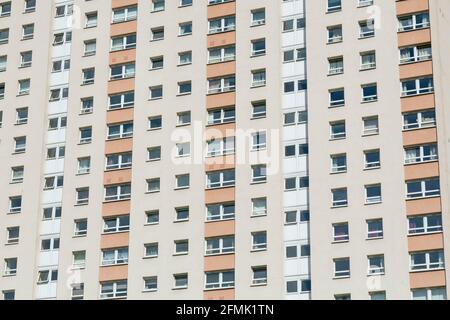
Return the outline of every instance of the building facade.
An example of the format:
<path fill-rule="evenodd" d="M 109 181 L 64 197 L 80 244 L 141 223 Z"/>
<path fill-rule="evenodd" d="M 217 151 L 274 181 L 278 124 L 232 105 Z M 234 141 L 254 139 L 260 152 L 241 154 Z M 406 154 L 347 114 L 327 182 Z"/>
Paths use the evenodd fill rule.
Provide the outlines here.
<path fill-rule="evenodd" d="M 1 215 L 0 229 L 1 299 L 292 299 L 447 299 L 449 250 L 446 244 L 450 226 L 448 172 L 450 157 L 448 123 L 450 68 L 448 61 L 450 4 L 445 0 L 250 0 L 13 0 L 0 2 L 0 155 Z"/>

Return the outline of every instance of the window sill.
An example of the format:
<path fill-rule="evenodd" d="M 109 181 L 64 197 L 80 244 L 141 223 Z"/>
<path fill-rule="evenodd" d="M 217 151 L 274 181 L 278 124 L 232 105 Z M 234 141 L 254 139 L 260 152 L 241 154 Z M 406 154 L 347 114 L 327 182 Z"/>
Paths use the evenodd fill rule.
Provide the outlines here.
<path fill-rule="evenodd" d="M 379 240 L 383 239 L 385 237 L 382 236 L 378 237 L 366 238 L 366 241 Z"/>
<path fill-rule="evenodd" d="M 442 231 L 435 231 L 431 232 L 415 233 L 412 234 L 408 233 L 407 236 L 410 237 L 414 237 L 430 235 L 438 234 L 442 234 L 444 232 Z"/>
<path fill-rule="evenodd" d="M 227 290 L 231 290 L 235 288 L 235 286 L 226 286 L 228 287 L 224 287 L 208 288 L 204 288 L 203 291 L 205 292 L 216 291 Z"/>
<path fill-rule="evenodd" d="M 382 203 L 382 201 L 377 201 L 375 202 L 365 202 L 364 205 L 367 206 L 377 205 Z"/>
<path fill-rule="evenodd" d="M 373 167 L 368 167 L 363 169 L 363 171 L 368 171 L 381 169 L 381 166 L 375 166 Z"/>
<path fill-rule="evenodd" d="M 74 204 L 75 207 L 84 206 L 86 206 L 90 203 L 87 202 L 85 203 L 78 203 Z"/>
<path fill-rule="evenodd" d="M 267 251 L 267 248 L 262 248 L 260 249 L 251 249 L 250 251 L 251 253 L 262 252 Z"/>
<path fill-rule="evenodd" d="M 19 180 L 21 181 L 10 181 L 9 184 L 11 184 L 11 185 L 23 183 L 23 180 Z"/>
<path fill-rule="evenodd" d="M 431 196 L 418 197 L 414 198 L 406 198 L 405 201 L 424 200 L 422 199 L 438 198 L 442 196 L 440 195 L 435 195 Z"/>
<path fill-rule="evenodd" d="M 145 289 L 141 291 L 143 292 L 141 293 L 147 293 L 156 292 L 159 290 L 155 289 Z"/>
<path fill-rule="evenodd" d="M 333 280 L 348 279 L 350 278 L 350 275 L 346 276 L 335 276 L 334 275 Z"/>
<path fill-rule="evenodd" d="M 348 203 L 347 205 L 343 205 L 333 206 L 329 207 L 332 209 L 347 208 L 348 207 Z"/>
<path fill-rule="evenodd" d="M 408 95 L 404 95 L 402 94 L 400 98 L 403 99 L 408 98 L 421 96 L 434 94 L 435 93 L 433 88 L 433 91 L 430 92 L 420 93 Z"/>
<path fill-rule="evenodd" d="M 164 98 L 162 97 L 156 97 L 154 98 L 149 98 L 148 101 L 152 101 L 161 100 Z"/>
<path fill-rule="evenodd" d="M 176 95 L 177 97 L 190 95 L 193 93 L 191 92 L 187 92 L 185 93 L 179 93 Z"/>
<path fill-rule="evenodd" d="M 184 290 L 188 289 L 188 286 L 185 286 L 181 287 L 173 287 L 172 290 Z"/>
<path fill-rule="evenodd" d="M 188 63 L 177 64 L 177 67 L 181 67 L 185 66 L 192 65 L 192 62 L 188 62 Z"/>
<path fill-rule="evenodd" d="M 184 190 L 191 188 L 189 187 L 191 186 L 188 186 L 184 187 L 178 187 L 174 188 L 175 191 Z"/>
<path fill-rule="evenodd" d="M 378 98 L 374 99 L 368 100 L 363 100 L 359 103 L 363 104 L 366 104 L 378 102 Z"/>
<path fill-rule="evenodd" d="M 430 269 L 414 270 L 410 270 L 409 273 L 424 273 L 428 272 L 426 273 L 432 272 L 445 270 L 445 268 L 432 268 L 434 269 Z"/>
<path fill-rule="evenodd" d="M 147 259 L 154 259 L 159 257 L 156 255 L 154 256 L 145 256 L 142 258 L 146 260 Z"/>
<path fill-rule="evenodd" d="M 214 223 L 221 222 L 232 221 L 236 219 L 234 218 L 226 218 L 224 219 L 210 220 L 206 220 L 205 223 Z"/>
<path fill-rule="evenodd" d="M 348 243 L 351 241 L 349 240 L 341 240 L 337 241 L 333 241 L 330 243 L 335 244 L 341 244 Z"/>
<path fill-rule="evenodd" d="M 363 132 L 362 137 L 366 137 L 379 135 L 379 132 L 374 132 L 372 133 L 364 133 Z"/>
<path fill-rule="evenodd" d="M 87 234 L 83 234 L 85 235 L 73 235 L 72 238 L 82 238 L 87 237 Z"/>
<path fill-rule="evenodd" d="M 267 286 L 268 284 L 266 281 L 265 283 L 253 284 L 253 283 L 249 286 L 252 287 L 260 287 Z"/>
<path fill-rule="evenodd" d="M 347 173 L 347 170 L 343 170 L 341 171 L 334 171 L 330 172 L 330 175 L 335 175 Z"/>
<path fill-rule="evenodd" d="M 184 256 L 188 255 L 188 252 L 185 252 L 181 253 L 173 253 L 173 256 Z"/>
<path fill-rule="evenodd" d="M 220 256 L 233 255 L 235 254 L 234 250 L 233 252 L 222 253 L 208 254 L 204 254 L 204 257 L 211 257 Z"/>
<path fill-rule="evenodd" d="M 102 231 L 101 235 L 106 235 L 119 234 L 128 233 L 131 231 L 129 230 L 122 230 L 122 231 L 106 232 Z"/>
<path fill-rule="evenodd" d="M 146 191 L 145 194 L 155 194 L 160 192 L 160 190 L 157 190 L 153 191 Z"/>
<path fill-rule="evenodd" d="M 265 214 L 253 215 L 253 213 L 250 217 L 251 219 L 263 217 L 267 217 L 268 215 L 266 212 Z"/>
<path fill-rule="evenodd" d="M 126 199 L 109 200 L 105 200 L 102 202 L 103 204 L 114 203 L 129 201 L 132 199 L 130 198 L 128 198 Z"/>

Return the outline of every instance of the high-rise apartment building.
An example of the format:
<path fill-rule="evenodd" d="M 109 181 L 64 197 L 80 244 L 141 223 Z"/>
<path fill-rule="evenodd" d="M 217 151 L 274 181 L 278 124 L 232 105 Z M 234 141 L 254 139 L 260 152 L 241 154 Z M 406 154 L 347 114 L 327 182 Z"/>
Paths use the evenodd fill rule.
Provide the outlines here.
<path fill-rule="evenodd" d="M 444 299 L 448 298 L 450 210 L 449 168 L 450 44 L 450 2 L 443 0 L 0 0 L 0 242 L 0 299 L 302 299 Z"/>

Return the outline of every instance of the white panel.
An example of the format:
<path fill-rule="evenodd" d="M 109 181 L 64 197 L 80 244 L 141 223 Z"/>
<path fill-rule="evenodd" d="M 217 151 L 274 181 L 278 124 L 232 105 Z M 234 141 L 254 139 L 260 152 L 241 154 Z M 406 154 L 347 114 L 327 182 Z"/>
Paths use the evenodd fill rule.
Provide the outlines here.
<path fill-rule="evenodd" d="M 49 283 L 37 285 L 37 291 L 36 298 L 39 299 L 43 299 L 56 298 L 57 288 L 57 282 L 51 282 Z"/>
<path fill-rule="evenodd" d="M 305 90 L 300 92 L 292 93 L 283 95 L 283 109 L 287 109 L 300 107 L 304 108 L 306 105 L 306 94 Z"/>
<path fill-rule="evenodd" d="M 41 224 L 41 229 L 40 234 L 43 235 L 57 234 L 60 233 L 60 219 L 53 219 L 55 220 L 50 220 L 42 221 Z"/>
<path fill-rule="evenodd" d="M 303 30 L 295 30 L 297 31 L 286 32 L 282 33 L 282 44 L 284 47 L 289 46 L 299 45 L 303 45 L 305 41 L 304 32 Z"/>
<path fill-rule="evenodd" d="M 303 206 L 307 205 L 307 189 L 302 189 L 302 190 L 286 192 L 284 192 L 284 202 L 283 202 L 285 207 L 294 206 Z"/>
<path fill-rule="evenodd" d="M 66 56 L 70 55 L 71 47 L 71 45 L 69 44 L 65 44 L 61 45 L 53 46 L 52 51 L 52 57 L 57 57 Z M 53 42 L 53 39 L 52 40 Z"/>
<path fill-rule="evenodd" d="M 285 295 L 285 299 L 288 300 L 311 300 L 310 293 L 300 293 L 298 294 L 293 294 Z"/>
<path fill-rule="evenodd" d="M 52 160 L 49 160 L 45 161 L 44 172 L 44 174 L 58 173 L 64 171 L 64 159 L 56 159 Z"/>
<path fill-rule="evenodd" d="M 66 71 L 62 72 L 55 72 L 50 74 L 49 85 L 50 87 L 64 85 L 62 84 L 67 84 L 69 81 L 69 71 Z"/>
<path fill-rule="evenodd" d="M 284 232 L 285 242 L 291 241 L 306 240 L 308 239 L 309 235 L 309 225 L 306 221 L 302 223 L 291 225 L 286 225 L 284 228 Z"/>
<path fill-rule="evenodd" d="M 298 125 L 294 125 L 284 126 L 283 129 L 283 139 L 284 141 L 297 140 L 306 139 L 307 137 L 307 125 L 305 124 L 300 124 Z"/>
<path fill-rule="evenodd" d="M 68 101 L 67 99 L 63 99 L 63 100 L 52 102 L 51 101 L 48 105 L 48 114 L 50 115 L 63 113 L 67 112 Z"/>
<path fill-rule="evenodd" d="M 58 189 L 50 190 L 46 190 L 42 192 L 42 203 L 49 203 L 62 202 L 62 188 L 56 188 Z"/>
<path fill-rule="evenodd" d="M 294 0 L 296 1 L 283 2 L 282 5 L 282 15 L 285 16 L 289 16 L 301 13 L 305 12 L 304 11 L 304 7 L 303 0 Z"/>
<path fill-rule="evenodd" d="M 304 275 L 310 274 L 309 273 L 309 258 L 301 258 L 297 259 L 285 260 L 285 276 Z"/>
<path fill-rule="evenodd" d="M 39 267 L 52 266 L 58 265 L 58 261 L 59 251 L 57 250 L 54 250 L 50 251 L 46 251 L 40 252 L 39 257 L 39 261 L 38 265 Z"/>
<path fill-rule="evenodd" d="M 60 129 L 58 130 L 52 130 L 48 131 L 47 138 L 47 144 L 51 144 L 60 143 L 65 141 L 65 134 L 66 130 L 64 129 Z"/>
<path fill-rule="evenodd" d="M 282 67 L 282 71 L 283 77 L 295 77 L 293 76 L 304 78 L 306 73 L 306 64 L 304 60 L 301 61 L 285 63 L 283 63 Z"/>
<path fill-rule="evenodd" d="M 308 171 L 308 167 L 307 156 L 299 156 L 301 157 L 297 157 L 287 158 L 283 159 L 283 171 L 286 175 L 287 174 L 302 172 L 306 172 Z"/>

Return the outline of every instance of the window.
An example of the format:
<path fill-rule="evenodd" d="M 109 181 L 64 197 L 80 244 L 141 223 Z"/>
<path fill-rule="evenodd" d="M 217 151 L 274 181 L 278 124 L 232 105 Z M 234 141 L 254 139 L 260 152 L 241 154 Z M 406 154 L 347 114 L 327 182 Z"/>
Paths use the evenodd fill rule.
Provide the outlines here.
<path fill-rule="evenodd" d="M 251 234 L 252 238 L 252 249 L 253 251 L 266 250 L 267 248 L 267 233 L 266 231 L 263 231 L 259 232 L 254 232 Z"/>
<path fill-rule="evenodd" d="M 216 63 L 228 61 L 231 61 L 235 59 L 235 47 L 236 46 L 232 45 L 230 46 L 211 48 L 208 51 L 208 63 L 213 64 L 211 63 Z"/>
<path fill-rule="evenodd" d="M 338 89 L 334 89 L 329 91 L 330 107 L 336 107 L 343 106 L 345 103 L 345 98 L 344 89 L 342 88 Z"/>
<path fill-rule="evenodd" d="M 70 59 L 60 59 L 52 61 L 52 73 L 61 72 L 66 71 L 70 69 Z"/>
<path fill-rule="evenodd" d="M 20 67 L 30 67 L 32 64 L 32 51 L 25 51 L 20 53 L 21 58 L 21 62 Z"/>
<path fill-rule="evenodd" d="M 235 276 L 234 271 L 222 271 L 218 272 L 208 272 L 205 274 L 206 278 L 205 289 L 213 289 L 226 288 L 230 288 L 234 287 L 235 283 Z"/>
<path fill-rule="evenodd" d="M 179 0 L 179 5 L 180 7 L 192 5 L 192 0 Z"/>
<path fill-rule="evenodd" d="M 149 244 L 145 244 L 144 247 L 145 250 L 144 255 L 145 258 L 153 258 L 158 256 L 158 243 L 147 243 Z"/>
<path fill-rule="evenodd" d="M 181 126 L 190 124 L 191 122 L 191 112 L 189 111 L 183 111 L 185 112 L 181 112 L 177 113 L 177 126 Z"/>
<path fill-rule="evenodd" d="M 414 252 L 410 253 L 410 271 L 421 271 L 441 269 L 445 268 L 444 261 L 444 255 L 443 250 L 435 250 L 437 251 L 418 252 Z"/>
<path fill-rule="evenodd" d="M 85 187 L 86 188 L 78 188 L 76 191 L 76 205 L 83 205 L 88 204 L 89 200 L 89 188 Z"/>
<path fill-rule="evenodd" d="M 57 117 L 51 117 L 48 122 L 48 130 L 57 130 L 63 128 L 65 128 L 67 124 L 67 117 L 65 116 L 61 116 Z"/>
<path fill-rule="evenodd" d="M 261 197 L 263 198 L 254 198 L 251 200 L 252 204 L 252 216 L 263 216 L 267 215 L 267 198 L 265 197 Z"/>
<path fill-rule="evenodd" d="M 266 116 L 266 101 L 264 100 L 260 100 L 262 101 L 254 101 L 251 103 L 252 107 L 252 119 L 265 118 Z"/>
<path fill-rule="evenodd" d="M 80 114 L 84 114 L 93 113 L 94 101 L 93 97 L 89 97 L 87 98 L 82 98 L 81 101 L 81 107 Z"/>
<path fill-rule="evenodd" d="M 24 176 L 24 166 L 20 166 L 16 167 L 12 167 L 11 170 L 11 183 L 19 183 L 23 182 Z"/>
<path fill-rule="evenodd" d="M 207 178 L 207 188 L 209 189 L 226 187 L 230 186 L 234 186 L 235 182 L 235 171 L 236 170 L 232 169 L 230 170 L 218 171 L 208 172 L 206 176 Z"/>
<path fill-rule="evenodd" d="M 257 40 L 252 40 L 251 43 L 252 47 L 252 51 L 251 55 L 254 56 L 264 55 L 266 52 L 266 44 L 265 39 L 259 39 Z"/>
<path fill-rule="evenodd" d="M 184 289 L 188 287 L 188 274 L 184 273 L 186 274 L 175 274 L 174 277 L 174 287 L 177 289 Z"/>
<path fill-rule="evenodd" d="M 188 253 L 189 249 L 189 244 L 188 240 L 177 240 L 175 241 L 174 242 L 175 248 L 174 255 L 183 255 Z"/>
<path fill-rule="evenodd" d="M 146 214 L 146 224 L 158 224 L 159 222 L 159 211 L 157 210 L 153 210 L 151 211 L 147 211 Z"/>
<path fill-rule="evenodd" d="M 346 127 L 345 122 L 343 119 L 342 121 L 338 121 L 330 123 L 330 139 L 333 140 L 338 139 L 342 139 L 346 137 Z"/>
<path fill-rule="evenodd" d="M 374 219 L 372 220 L 368 220 L 366 221 L 367 225 L 367 239 L 378 239 L 383 238 L 384 234 L 383 229 L 383 223 L 382 219 Z"/>
<path fill-rule="evenodd" d="M 369 292 L 370 300 L 386 300 L 386 292 L 384 291 L 380 291 L 376 292 Z"/>
<path fill-rule="evenodd" d="M 7 301 L 8 300 L 15 300 L 15 290 L 3 290 L 2 292 L 3 296 L 3 300 Z"/>
<path fill-rule="evenodd" d="M 2 273 L 6 276 L 11 276 L 16 275 L 17 271 L 17 258 L 7 258 L 3 261 L 5 261 L 5 266 L 4 273 Z"/>
<path fill-rule="evenodd" d="M 151 31 L 151 40 L 154 41 L 163 40 L 164 38 L 164 27 L 159 27 L 155 28 L 152 28 Z"/>
<path fill-rule="evenodd" d="M 364 52 L 360 54 L 360 60 L 361 58 L 360 65 L 360 70 L 367 70 L 372 69 L 376 67 L 376 53 L 373 51 L 369 52 Z"/>
<path fill-rule="evenodd" d="M 252 167 L 251 165 L 252 175 L 251 182 L 254 183 L 262 183 L 267 181 L 267 170 L 266 165 L 253 165 Z"/>
<path fill-rule="evenodd" d="M 286 246 L 286 251 L 285 249 L 286 257 L 286 258 L 291 259 L 289 258 L 309 257 L 310 255 L 310 246 L 307 244 L 300 245 L 296 244 L 294 245 L 290 245 Z"/>
<path fill-rule="evenodd" d="M 425 180 L 406 181 L 406 190 L 407 196 L 406 194 L 407 199 L 412 199 L 428 197 L 436 196 L 440 196 L 440 185 L 439 178 L 433 178 Z"/>
<path fill-rule="evenodd" d="M 331 12 L 340 11 L 342 8 L 341 4 L 341 0 L 327 0 L 327 12 Z"/>
<path fill-rule="evenodd" d="M 72 293 L 71 298 L 73 300 L 80 300 L 84 299 L 84 283 L 81 283 L 77 284 L 73 284 L 71 285 L 72 289 Z"/>
<path fill-rule="evenodd" d="M 136 34 L 129 34 L 129 35 L 113 37 L 111 39 L 111 51 L 115 51 L 122 50 L 132 49 L 136 47 Z"/>
<path fill-rule="evenodd" d="M 348 205 L 347 194 L 347 188 L 340 188 L 338 189 L 334 189 L 330 192 L 332 192 L 332 207 L 344 207 Z"/>
<path fill-rule="evenodd" d="M 135 63 L 126 63 L 128 64 L 124 64 L 114 65 L 110 67 L 110 79 L 113 80 L 131 78 L 135 76 Z"/>
<path fill-rule="evenodd" d="M 361 21 L 359 22 L 360 34 L 360 38 L 366 38 L 375 36 L 374 20 L 370 20 L 366 21 Z"/>
<path fill-rule="evenodd" d="M 157 85 L 159 86 L 154 86 L 149 88 L 150 90 L 150 99 L 161 99 L 163 96 L 163 86 L 161 85 Z"/>
<path fill-rule="evenodd" d="M 129 215 L 124 215 L 126 216 L 121 216 L 109 218 L 105 218 L 104 220 L 103 231 L 105 233 L 115 233 L 120 232 L 129 231 L 130 218 Z"/>
<path fill-rule="evenodd" d="M 145 277 L 144 280 L 144 291 L 156 291 L 157 289 L 157 276 L 153 276 L 151 277 Z"/>
<path fill-rule="evenodd" d="M 184 22 L 179 24 L 179 35 L 181 36 L 188 35 L 192 34 L 192 22 Z"/>
<path fill-rule="evenodd" d="M 287 211 L 283 214 L 285 214 L 285 224 L 288 225 L 300 223 L 304 223 L 309 221 L 309 211 L 307 210 L 293 210 L 291 211 Z"/>
<path fill-rule="evenodd" d="M 383 274 L 385 273 L 384 260 L 384 255 L 376 255 L 372 256 L 368 256 L 368 275 L 378 275 Z"/>
<path fill-rule="evenodd" d="M 58 101 L 62 99 L 68 99 L 69 89 L 68 87 L 63 87 L 65 88 L 60 88 L 52 89 L 50 90 L 50 94 L 49 101 L 51 102 Z"/>
<path fill-rule="evenodd" d="M 380 184 L 376 184 L 374 185 L 366 185 L 365 188 L 365 203 L 368 204 L 372 204 L 379 203 L 382 201 L 381 192 L 381 186 Z"/>
<path fill-rule="evenodd" d="M 260 132 L 252 133 L 252 145 L 251 150 L 254 151 L 263 150 L 267 148 L 267 139 L 265 130 Z"/>
<path fill-rule="evenodd" d="M 235 16 L 230 16 L 226 17 L 213 19 L 208 21 L 209 27 L 209 34 L 211 34 L 223 32 L 230 31 L 235 29 Z"/>
<path fill-rule="evenodd" d="M 125 123 L 112 125 L 108 125 L 108 130 L 107 139 L 110 140 L 118 139 L 127 138 L 131 137 L 133 134 L 133 124 L 134 123 L 130 122 L 129 123 Z"/>
<path fill-rule="evenodd" d="M 96 40 L 94 39 L 92 40 L 88 40 L 84 41 L 84 55 L 87 56 L 95 55 L 96 51 Z"/>
<path fill-rule="evenodd" d="M 343 57 L 342 56 L 340 57 L 329 58 L 328 60 L 329 66 L 329 69 L 328 74 L 331 75 L 340 74 L 344 72 L 344 66 Z"/>
<path fill-rule="evenodd" d="M 334 43 L 341 42 L 343 41 L 342 30 L 342 26 L 333 26 L 327 28 L 327 42 L 330 44 Z"/>
<path fill-rule="evenodd" d="M 416 289 L 411 291 L 413 301 L 414 300 L 447 300 L 446 289 L 445 287 L 434 287 L 436 288 L 432 288 Z"/>
<path fill-rule="evenodd" d="M 259 9 L 256 9 L 251 11 L 251 24 L 252 26 L 256 26 L 265 24 L 265 9 L 263 8 Z"/>
<path fill-rule="evenodd" d="M 334 259 L 334 276 L 335 278 L 339 278 L 350 277 L 350 259 L 348 258 L 340 258 L 338 259 Z"/>
<path fill-rule="evenodd" d="M 428 145 L 423 145 L 411 147 L 405 147 L 405 164 L 412 164 L 421 163 L 438 160 L 437 144 L 426 144 Z"/>
<path fill-rule="evenodd" d="M 163 56 L 156 56 L 158 57 L 154 57 L 150 58 L 150 69 L 153 70 L 159 69 L 163 68 L 164 64 L 164 60 Z"/>
<path fill-rule="evenodd" d="M 308 279 L 303 279 L 301 280 L 291 280 L 286 282 L 286 292 L 289 294 L 297 294 L 299 293 L 299 289 L 300 287 L 300 292 L 304 293 L 312 291 L 311 290 L 311 281 Z"/>
<path fill-rule="evenodd" d="M 35 11 L 36 5 L 36 0 L 25 0 L 25 4 L 24 13 L 29 13 Z"/>
<path fill-rule="evenodd" d="M 112 110 L 130 107 L 134 105 L 134 91 L 130 91 L 132 92 L 127 92 L 116 94 L 110 95 L 109 98 L 108 106 L 108 110 Z"/>
<path fill-rule="evenodd" d="M 293 49 L 287 50 L 283 52 L 283 61 L 284 63 L 298 61 L 305 60 L 306 58 L 306 48 L 296 48 L 298 49 Z"/>
<path fill-rule="evenodd" d="M 266 85 L 266 71 L 265 69 L 261 69 L 259 70 L 252 70 L 252 82 L 251 86 L 253 87 L 257 87 Z"/>
<path fill-rule="evenodd" d="M 175 221 L 179 222 L 182 221 L 188 221 L 189 219 L 189 207 L 181 207 L 179 208 L 175 208 L 175 214 L 176 212 Z"/>
<path fill-rule="evenodd" d="M 333 241 L 336 242 L 345 242 L 349 241 L 349 232 L 348 223 L 336 223 L 338 224 L 333 224 Z"/>
<path fill-rule="evenodd" d="M 24 108 L 20 108 L 16 109 L 16 124 L 26 124 L 28 121 L 28 108 L 26 107 Z"/>
<path fill-rule="evenodd" d="M 105 186 L 105 195 L 104 199 L 106 202 L 111 201 L 113 201 L 126 200 L 131 198 L 131 184 L 120 184 L 122 185 Z"/>
<path fill-rule="evenodd" d="M 178 94 L 181 95 L 190 94 L 192 90 L 192 85 L 191 81 L 185 81 L 183 82 L 179 82 L 178 85 Z"/>
<path fill-rule="evenodd" d="M 6 55 L 2 55 L 1 57 L 0 55 L 0 72 L 2 72 L 6 71 L 7 67 L 7 57 Z"/>
<path fill-rule="evenodd" d="M 160 190 L 160 178 L 154 178 L 150 179 L 147 179 L 147 192 L 151 193 L 155 192 L 159 192 Z"/>
<path fill-rule="evenodd" d="M 176 146 L 176 156 L 179 157 L 185 157 L 190 156 L 190 142 L 185 142 L 181 143 L 177 143 Z"/>
<path fill-rule="evenodd" d="M 148 120 L 149 126 L 149 130 L 154 130 L 163 128 L 162 127 L 162 117 L 160 116 L 153 116 L 155 117 L 150 117 Z"/>
<path fill-rule="evenodd" d="M 331 155 L 331 173 L 335 173 L 346 172 L 347 170 L 347 159 L 346 154 L 340 154 L 336 155 Z"/>
<path fill-rule="evenodd" d="M 120 248 L 104 250 L 102 252 L 102 265 L 105 266 L 111 265 L 126 264 L 128 263 L 128 247 L 124 247 L 126 248 Z"/>
<path fill-rule="evenodd" d="M 0 17 L 3 17 L 10 16 L 11 12 L 11 1 L 7 2 L 0 3 Z"/>
<path fill-rule="evenodd" d="M 87 234 L 87 228 L 88 224 L 87 219 L 82 219 L 78 220 L 75 220 L 74 235 L 79 237 L 82 236 L 86 236 Z"/>
<path fill-rule="evenodd" d="M 1 29 L 0 32 L 0 44 L 3 44 L 8 43 L 9 39 L 9 29 Z"/>
<path fill-rule="evenodd" d="M 184 174 L 180 175 L 176 175 L 176 189 L 182 189 L 189 188 L 190 182 L 190 178 L 189 174 Z"/>
<path fill-rule="evenodd" d="M 43 269 L 38 272 L 38 277 L 37 284 L 46 284 L 50 282 L 56 282 L 58 279 L 58 270 L 56 269 Z"/>
<path fill-rule="evenodd" d="M 235 81 L 235 77 L 233 74 L 232 76 L 228 76 L 223 78 L 220 78 L 208 79 L 208 94 L 212 94 L 225 92 L 234 91 L 236 86 Z"/>
<path fill-rule="evenodd" d="M 351 294 L 338 294 L 334 295 L 335 299 L 336 300 L 351 300 Z"/>
<path fill-rule="evenodd" d="M 152 0 L 153 6 L 153 12 L 162 11 L 165 9 L 165 0 Z"/>
<path fill-rule="evenodd" d="M 58 250 L 60 245 L 60 239 L 58 238 L 48 238 L 50 239 L 45 239 L 41 240 L 41 251 L 45 251 Z"/>
<path fill-rule="evenodd" d="M 235 207 L 234 202 L 232 203 L 210 204 L 206 207 L 207 214 L 206 219 L 208 221 L 214 221 L 223 220 L 234 219 L 235 215 Z"/>
<path fill-rule="evenodd" d="M 147 149 L 148 153 L 148 161 L 156 161 L 161 159 L 161 147 L 159 146 L 157 147 L 152 147 Z"/>
<path fill-rule="evenodd" d="M 370 117 L 366 117 L 362 119 L 363 121 L 363 136 L 370 135 L 374 135 L 379 133 L 379 129 L 378 116 L 372 116 Z"/>
<path fill-rule="evenodd" d="M 72 266 L 74 268 L 83 268 L 85 267 L 86 259 L 86 251 L 73 251 L 72 254 L 73 261 Z"/>
<path fill-rule="evenodd" d="M 424 44 L 426 45 L 422 45 L 412 46 L 400 48 L 400 64 L 404 64 L 423 61 L 430 60 L 432 57 L 432 51 L 431 44 Z"/>
<path fill-rule="evenodd" d="M 50 220 L 59 219 L 61 218 L 62 208 L 61 206 L 57 206 L 53 207 L 47 207 L 43 209 L 43 213 L 42 220 Z"/>
<path fill-rule="evenodd" d="M 125 152 L 127 153 L 113 154 L 106 155 L 106 166 L 105 170 L 113 170 L 129 168 L 132 166 L 132 153 L 130 152 Z"/>
<path fill-rule="evenodd" d="M 308 176 L 304 176 L 302 177 L 293 177 L 285 178 L 285 191 L 294 191 L 298 189 L 302 189 L 310 187 L 309 186 L 309 180 Z"/>
<path fill-rule="evenodd" d="M 44 190 L 51 190 L 57 188 L 62 187 L 64 183 L 64 176 L 62 175 L 54 175 L 56 176 L 52 176 L 44 177 Z"/>
<path fill-rule="evenodd" d="M 127 296 L 127 282 L 128 281 L 125 280 L 121 281 L 109 282 L 101 283 L 100 299 L 104 299 L 117 298 L 122 298 Z"/>
<path fill-rule="evenodd" d="M 205 239 L 205 255 L 213 255 L 226 254 L 233 253 L 235 249 L 235 241 L 234 236 L 224 236 L 226 237 L 209 238 Z"/>
<path fill-rule="evenodd" d="M 436 126 L 436 116 L 434 110 L 428 110 L 424 111 L 408 113 L 403 114 L 403 129 L 406 130 L 424 128 L 432 127 Z"/>
<path fill-rule="evenodd" d="M 19 243 L 20 227 L 18 226 L 14 226 L 16 227 L 8 227 L 7 230 L 7 239 L 6 243 L 10 245 L 11 244 L 17 244 Z"/>
<path fill-rule="evenodd" d="M 114 23 L 118 23 L 137 19 L 137 6 L 130 6 L 122 8 L 114 9 L 113 12 L 112 22 Z"/>
<path fill-rule="evenodd" d="M 208 125 L 212 125 L 219 124 L 234 122 L 235 120 L 235 108 L 233 107 L 228 107 L 226 108 L 216 109 L 208 111 Z"/>
<path fill-rule="evenodd" d="M 178 55 L 178 65 L 184 65 L 191 64 L 192 62 L 192 51 L 187 51 L 183 52 L 180 52 Z"/>
<path fill-rule="evenodd" d="M 252 284 L 255 285 L 263 285 L 267 284 L 267 266 L 259 266 L 257 267 L 252 267 Z"/>
<path fill-rule="evenodd" d="M 362 102 L 372 102 L 377 101 L 378 97 L 377 92 L 377 84 L 375 83 L 376 84 L 371 84 L 363 85 L 362 88 Z"/>
<path fill-rule="evenodd" d="M 47 148 L 47 153 L 46 160 L 51 160 L 60 159 L 64 158 L 65 154 L 65 146 L 57 146 L 55 147 L 51 147 Z"/>
<path fill-rule="evenodd" d="M 85 157 L 81 158 L 78 158 L 78 174 L 86 174 L 90 172 L 90 168 L 91 164 L 90 157 Z"/>
<path fill-rule="evenodd" d="M 30 79 L 25 79 L 23 80 L 19 80 L 19 84 L 18 95 L 25 95 L 30 93 L 30 89 L 31 81 Z"/>
<path fill-rule="evenodd" d="M 26 137 L 24 136 L 22 137 L 18 137 L 14 138 L 14 153 L 21 153 L 25 152 L 26 148 Z"/>
<path fill-rule="evenodd" d="M 96 27 L 97 25 L 97 12 L 93 12 L 89 13 L 86 13 L 85 18 L 86 16 L 86 21 L 85 28 L 89 28 Z"/>
<path fill-rule="evenodd" d="M 380 159 L 380 152 L 377 148 L 377 150 L 370 150 L 364 151 L 364 168 L 367 169 L 373 169 L 380 168 L 381 164 Z"/>
<path fill-rule="evenodd" d="M 401 32 L 409 31 L 417 29 L 428 28 L 430 25 L 430 19 L 429 14 L 428 12 L 425 12 L 421 13 L 417 13 L 415 14 L 398 17 L 399 26 L 398 31 Z"/>
<path fill-rule="evenodd" d="M 408 235 L 427 234 L 429 233 L 442 232 L 443 229 L 442 224 L 442 218 L 441 214 L 431 214 L 433 215 L 418 216 L 414 216 L 408 217 Z"/>
<path fill-rule="evenodd" d="M 402 80 L 401 83 L 402 92 L 401 93 L 402 97 L 418 95 L 422 94 L 426 94 L 434 92 L 434 88 L 433 79 L 432 77 L 426 77 L 422 78 L 405 80 Z"/>

